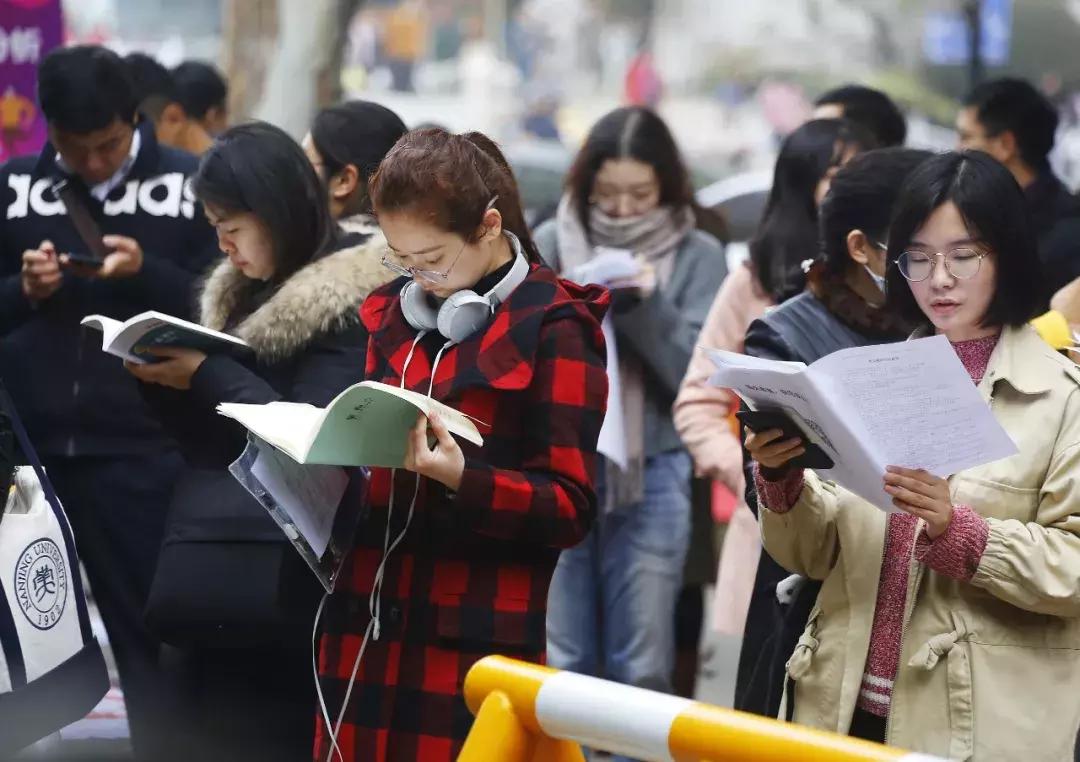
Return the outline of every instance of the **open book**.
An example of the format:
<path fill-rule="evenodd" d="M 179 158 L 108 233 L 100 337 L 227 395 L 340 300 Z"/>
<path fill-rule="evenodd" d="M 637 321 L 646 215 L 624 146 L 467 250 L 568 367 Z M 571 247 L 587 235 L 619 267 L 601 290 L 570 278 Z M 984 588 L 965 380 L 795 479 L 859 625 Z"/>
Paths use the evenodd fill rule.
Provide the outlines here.
<path fill-rule="evenodd" d="M 274 402 L 262 405 L 223 402 L 217 409 L 219 413 L 236 420 L 262 440 L 276 447 L 299 463 L 350 466 L 399 467 L 404 464 L 408 439 L 421 411 L 425 414 L 438 413 L 450 432 L 480 447 L 484 441 L 472 421 L 462 413 L 422 394 L 373 381 L 365 381 L 350 387 L 337 396 L 325 409 L 302 403 Z"/>
<path fill-rule="evenodd" d="M 942 477 L 1015 454 L 1019 450 L 994 416 L 944 336 L 905 342 L 852 348 L 838 351 L 810 365 L 766 360 L 717 350 L 707 350 L 717 370 L 709 383 L 734 390 L 754 410 L 774 409 L 786 413 L 812 442 L 821 447 L 835 463 L 821 474 L 888 512 L 896 510 L 882 485 L 886 466 L 921 468 Z"/>
<path fill-rule="evenodd" d="M 241 353 L 250 352 L 250 347 L 239 338 L 203 327 L 194 323 L 154 311 L 148 311 L 135 316 L 123 322 L 100 315 L 90 315 L 81 320 L 81 325 L 98 329 L 103 333 L 102 346 L 103 351 L 126 360 L 140 364 L 154 362 L 159 359 L 148 353 L 133 350 L 137 347 L 174 347 L 196 349 L 209 354 L 227 352 Z"/>

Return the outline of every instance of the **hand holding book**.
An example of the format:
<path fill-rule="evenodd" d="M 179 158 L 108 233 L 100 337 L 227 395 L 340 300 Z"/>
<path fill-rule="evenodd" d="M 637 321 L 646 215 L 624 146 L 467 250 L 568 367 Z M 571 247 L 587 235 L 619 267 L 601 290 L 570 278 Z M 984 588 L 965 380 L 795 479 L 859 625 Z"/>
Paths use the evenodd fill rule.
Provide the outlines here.
<path fill-rule="evenodd" d="M 437 411 L 433 411 L 428 414 L 420 413 L 415 426 L 411 430 L 403 468 L 443 484 L 452 491 L 457 491 L 460 485 L 465 465 L 464 454 Z M 429 444 L 429 431 L 435 438 L 434 448 Z"/>
<path fill-rule="evenodd" d="M 162 359 L 158 362 L 140 364 L 125 359 L 124 366 L 130 373 L 141 381 L 181 390 L 188 390 L 191 386 L 191 379 L 208 356 L 200 350 L 175 347 L 136 347 L 134 351 L 138 353 L 146 353 Z"/>

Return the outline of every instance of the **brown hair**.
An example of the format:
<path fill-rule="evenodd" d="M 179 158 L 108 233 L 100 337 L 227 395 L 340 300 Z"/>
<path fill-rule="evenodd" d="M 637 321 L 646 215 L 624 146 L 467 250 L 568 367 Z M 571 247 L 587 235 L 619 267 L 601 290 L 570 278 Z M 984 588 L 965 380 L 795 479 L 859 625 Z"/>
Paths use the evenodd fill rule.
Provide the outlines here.
<path fill-rule="evenodd" d="M 484 213 L 494 197 L 493 207 L 501 213 L 503 228 L 518 238 L 528 259 L 533 263 L 541 260 L 526 223 L 515 178 L 506 159 L 494 142 L 481 133 L 473 132 L 456 135 L 439 128 L 427 128 L 412 131 L 403 136 L 389 152 L 369 181 L 369 195 L 376 213 L 407 211 L 425 216 L 440 229 L 456 233 L 470 241 L 476 241 Z"/>

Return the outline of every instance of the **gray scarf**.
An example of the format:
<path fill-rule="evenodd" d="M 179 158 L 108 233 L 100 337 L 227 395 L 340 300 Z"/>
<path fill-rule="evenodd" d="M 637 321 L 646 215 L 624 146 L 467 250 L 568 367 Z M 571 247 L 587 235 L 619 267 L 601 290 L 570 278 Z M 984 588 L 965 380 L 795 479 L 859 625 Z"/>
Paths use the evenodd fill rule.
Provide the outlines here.
<path fill-rule="evenodd" d="M 597 246 L 626 249 L 654 265 L 657 276 L 657 288 L 662 290 L 670 280 L 679 246 L 695 225 L 694 212 L 688 207 L 675 208 L 662 206 L 642 215 L 624 218 L 613 218 L 592 205 L 589 212 L 589 234 L 585 230 L 569 196 L 563 196 L 556 217 L 557 240 L 562 272 L 568 273 L 591 260 Z M 644 372 L 639 358 L 630 352 L 619 352 L 619 371 L 622 388 L 621 397 L 627 446 L 627 468 L 625 473 L 609 461 L 604 460 L 606 497 L 604 510 L 640 502 L 644 496 L 644 429 L 645 405 Z"/>

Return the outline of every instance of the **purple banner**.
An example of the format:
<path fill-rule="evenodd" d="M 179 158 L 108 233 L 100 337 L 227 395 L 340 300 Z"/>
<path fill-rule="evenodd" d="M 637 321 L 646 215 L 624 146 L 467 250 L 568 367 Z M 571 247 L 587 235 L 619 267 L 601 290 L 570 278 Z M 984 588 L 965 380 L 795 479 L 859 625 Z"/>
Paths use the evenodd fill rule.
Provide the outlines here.
<path fill-rule="evenodd" d="M 39 152 L 46 139 L 45 121 L 39 110 L 36 98 L 37 66 L 46 54 L 62 43 L 62 17 L 60 0 L 0 0 L 0 162 L 17 155 Z"/>

